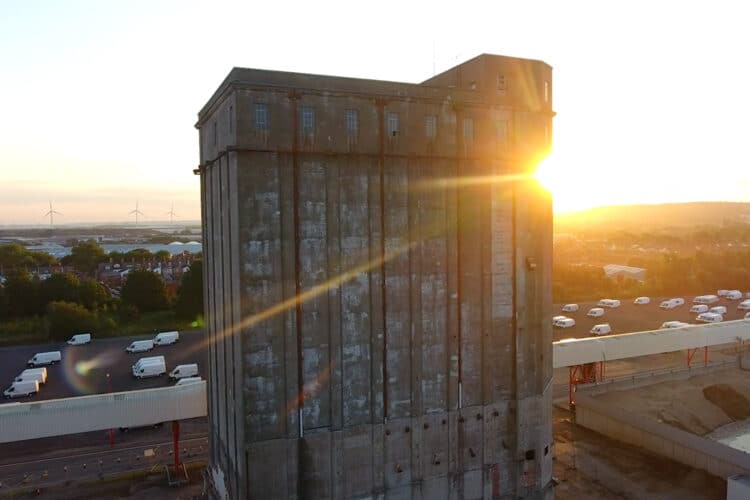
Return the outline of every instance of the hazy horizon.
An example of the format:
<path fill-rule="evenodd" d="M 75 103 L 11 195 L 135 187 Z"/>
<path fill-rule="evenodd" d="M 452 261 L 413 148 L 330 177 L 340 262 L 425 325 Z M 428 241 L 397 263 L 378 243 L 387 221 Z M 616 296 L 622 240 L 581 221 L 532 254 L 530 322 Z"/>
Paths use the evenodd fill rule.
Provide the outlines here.
<path fill-rule="evenodd" d="M 744 88 L 750 69 L 740 63 L 750 42 L 740 7 L 730 2 L 673 6 L 641 2 L 614 4 L 581 2 L 571 6 L 550 2 L 492 5 L 463 3 L 461 9 L 446 9 L 435 3 L 382 4 L 368 14 L 368 23 L 355 22 L 350 3 L 300 3 L 291 18 L 287 6 L 230 3 L 164 2 L 114 4 L 88 1 L 5 2 L 0 8 L 0 41 L 3 121 L 0 127 L 0 153 L 3 159 L 3 182 L 0 186 L 0 224 L 45 224 L 50 202 L 61 214 L 54 219 L 61 224 L 131 220 L 136 201 L 145 221 L 165 218 L 173 205 L 176 219 L 200 218 L 199 179 L 191 173 L 198 163 L 197 113 L 233 66 L 251 67 L 409 82 L 418 82 L 483 52 L 544 60 L 553 67 L 554 153 L 543 165 L 544 179 L 555 195 L 555 210 L 561 213 L 595 206 L 698 201 L 741 201 L 750 199 L 750 169 L 744 148 L 745 116 L 750 110 L 750 97 Z M 294 43 L 261 43 L 275 38 L 282 23 Z M 248 32 L 247 19 L 257 20 Z"/>

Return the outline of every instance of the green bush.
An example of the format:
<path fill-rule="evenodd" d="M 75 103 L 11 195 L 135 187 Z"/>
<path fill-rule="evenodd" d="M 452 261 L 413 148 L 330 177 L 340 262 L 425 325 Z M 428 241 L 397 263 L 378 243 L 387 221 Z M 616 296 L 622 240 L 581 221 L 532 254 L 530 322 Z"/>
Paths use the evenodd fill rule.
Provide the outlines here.
<path fill-rule="evenodd" d="M 79 304 L 59 301 L 49 303 L 47 310 L 47 318 L 49 335 L 52 340 L 62 341 L 67 339 L 74 334 L 84 332 L 93 332 L 97 326 L 97 316 Z"/>

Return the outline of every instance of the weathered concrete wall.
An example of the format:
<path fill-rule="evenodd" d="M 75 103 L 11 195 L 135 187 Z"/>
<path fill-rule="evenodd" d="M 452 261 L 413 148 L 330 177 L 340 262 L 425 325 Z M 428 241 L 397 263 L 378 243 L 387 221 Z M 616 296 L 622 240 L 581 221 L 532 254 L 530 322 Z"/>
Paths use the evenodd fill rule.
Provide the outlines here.
<path fill-rule="evenodd" d="M 372 95 L 366 95 L 367 81 L 351 84 L 357 91 L 344 92 L 336 80 L 328 90 L 305 87 L 325 77 L 287 76 L 288 88 L 279 88 L 279 74 L 247 71 L 259 80 L 229 86 L 222 99 L 213 99 L 201 121 L 207 320 L 210 361 L 211 463 L 215 479 L 231 498 L 348 498 L 386 496 L 393 498 L 551 497 L 551 329 L 550 324 L 551 202 L 532 179 L 505 175 L 525 173 L 528 156 L 520 157 L 514 143 L 495 132 L 496 119 L 508 121 L 515 127 L 536 110 L 489 104 L 470 92 L 460 104 L 449 95 L 406 85 L 386 97 L 379 93 L 391 83 L 372 82 Z M 236 114 L 233 139 L 207 140 L 204 134 L 232 114 Z M 301 136 L 298 120 L 301 105 L 315 107 L 315 134 Z M 269 106 L 270 130 L 256 130 L 252 110 L 257 102 Z M 342 118 L 346 109 L 357 109 L 360 129 L 355 141 L 346 132 Z M 424 116 L 437 116 L 437 138 L 425 137 Z M 385 135 L 388 113 L 399 113 L 399 134 Z M 474 119 L 474 135 L 464 135 L 463 118 Z M 536 122 L 551 121 L 546 110 Z"/>

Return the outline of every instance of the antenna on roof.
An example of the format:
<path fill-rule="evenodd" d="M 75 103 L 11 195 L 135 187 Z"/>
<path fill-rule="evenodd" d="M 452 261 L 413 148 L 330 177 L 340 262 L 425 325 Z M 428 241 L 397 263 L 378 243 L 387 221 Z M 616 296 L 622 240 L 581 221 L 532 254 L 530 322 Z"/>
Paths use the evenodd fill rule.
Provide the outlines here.
<path fill-rule="evenodd" d="M 43 215 L 46 217 L 49 216 L 50 220 L 50 226 L 53 227 L 54 225 L 54 220 L 53 216 L 56 214 L 58 215 L 62 215 L 63 214 L 59 212 L 54 210 L 50 200 L 49 205 L 49 211 Z"/>
<path fill-rule="evenodd" d="M 136 203 L 135 210 L 134 210 L 128 213 L 131 215 L 135 214 L 135 223 L 137 227 L 138 221 L 138 217 L 139 215 L 143 216 L 144 215 L 138 208 L 138 202 L 139 204 L 138 200 Z"/>
<path fill-rule="evenodd" d="M 177 215 L 174 211 L 174 204 L 172 203 L 170 211 L 167 212 L 167 215 L 170 215 L 170 225 L 173 224 L 173 217 Z"/>

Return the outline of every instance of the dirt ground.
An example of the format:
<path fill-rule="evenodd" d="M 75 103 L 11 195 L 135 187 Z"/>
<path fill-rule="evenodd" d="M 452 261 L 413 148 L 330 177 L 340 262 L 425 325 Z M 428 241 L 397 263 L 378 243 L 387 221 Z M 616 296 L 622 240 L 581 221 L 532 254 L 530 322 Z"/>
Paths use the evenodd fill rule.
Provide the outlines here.
<path fill-rule="evenodd" d="M 604 393 L 596 396 L 596 399 L 624 409 L 635 414 L 649 417 L 697 435 L 703 436 L 724 425 L 750 418 L 750 373 L 734 367 L 694 376 L 685 380 L 667 381 L 639 388 Z"/>
<path fill-rule="evenodd" d="M 704 472 L 655 455 L 642 449 L 612 440 L 604 436 L 576 425 L 571 420 L 574 414 L 556 407 L 553 412 L 554 455 L 553 460 L 553 476 L 558 483 L 555 489 L 555 499 L 560 500 L 659 499 L 690 500 L 723 500 L 726 496 L 726 481 Z"/>

